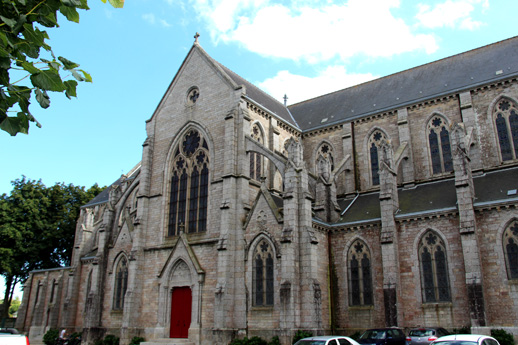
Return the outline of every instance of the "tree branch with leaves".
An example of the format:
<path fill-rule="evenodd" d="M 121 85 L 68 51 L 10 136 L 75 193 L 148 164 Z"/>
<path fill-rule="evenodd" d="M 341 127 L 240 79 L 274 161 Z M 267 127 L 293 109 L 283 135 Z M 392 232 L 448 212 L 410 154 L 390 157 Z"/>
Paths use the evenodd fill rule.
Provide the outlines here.
<path fill-rule="evenodd" d="M 89 10 L 87 0 L 0 0 L 0 129 L 14 136 L 19 133 L 28 134 L 30 122 L 34 123 L 38 127 L 42 126 L 31 113 L 29 107 L 34 96 L 40 107 L 47 109 L 50 105 L 50 97 L 48 92 L 65 93 L 67 98 L 77 97 L 76 89 L 79 82 L 92 82 L 91 76 L 76 63 L 61 56 L 56 57 L 50 45 L 45 41 L 49 39 L 47 32 L 41 29 L 58 27 L 58 13 L 61 13 L 68 21 L 79 23 L 79 15 L 78 10 Z M 108 0 L 114 8 L 121 8 L 125 0 Z"/>

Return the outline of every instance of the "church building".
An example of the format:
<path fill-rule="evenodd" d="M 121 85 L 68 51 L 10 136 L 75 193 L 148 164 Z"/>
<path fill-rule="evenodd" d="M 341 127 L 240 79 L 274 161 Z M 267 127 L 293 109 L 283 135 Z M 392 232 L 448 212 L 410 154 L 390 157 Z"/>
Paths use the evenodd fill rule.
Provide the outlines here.
<path fill-rule="evenodd" d="M 438 326 L 451 330 L 469 326 L 473 332 L 486 333 L 495 328 L 518 334 L 518 36 L 499 42 L 289 106 L 279 102 L 217 61 L 201 48 L 197 38 L 147 124 L 141 163 L 80 209 L 70 267 L 33 271 L 25 285 L 16 327 L 38 340 L 51 328 L 83 333 L 83 343 L 91 344 L 108 334 L 117 335 L 125 345 L 135 336 L 144 337 L 148 343 L 174 344 L 180 339 L 192 345 L 226 345 L 234 338 L 259 336 L 267 341 L 277 335 L 283 345 L 289 345 L 298 329 L 318 334 L 350 334 L 368 328 Z"/>

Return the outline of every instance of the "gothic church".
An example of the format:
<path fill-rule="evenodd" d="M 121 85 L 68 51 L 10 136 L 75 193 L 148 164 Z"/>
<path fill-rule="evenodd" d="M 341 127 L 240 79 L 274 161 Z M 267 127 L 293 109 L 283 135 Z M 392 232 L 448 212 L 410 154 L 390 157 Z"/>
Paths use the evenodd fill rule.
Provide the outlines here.
<path fill-rule="evenodd" d="M 371 327 L 441 326 L 450 329 L 468 326 L 475 332 L 488 333 L 491 328 L 503 328 L 518 335 L 518 37 L 510 39 L 286 107 L 209 56 L 196 40 L 147 125 L 141 163 L 84 206 L 78 221 L 71 267 L 32 272 L 26 284 L 16 326 L 37 341 L 50 327 L 83 332 L 83 342 L 90 344 L 109 333 L 120 337 L 123 345 L 135 336 L 144 337 L 148 343 L 174 344 L 180 339 L 195 345 L 227 344 L 236 337 L 255 336 L 268 340 L 275 336 L 288 345 L 297 330 L 308 330 L 316 334 L 349 334 Z"/>

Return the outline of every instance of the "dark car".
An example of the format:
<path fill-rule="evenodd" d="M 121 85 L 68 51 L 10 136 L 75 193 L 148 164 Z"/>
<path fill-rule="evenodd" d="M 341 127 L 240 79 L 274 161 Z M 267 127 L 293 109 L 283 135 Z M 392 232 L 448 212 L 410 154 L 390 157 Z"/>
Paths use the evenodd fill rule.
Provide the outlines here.
<path fill-rule="evenodd" d="M 406 345 L 406 337 L 402 329 L 398 328 L 379 328 L 377 329 L 371 329 L 367 330 L 362 334 L 358 340 L 359 344 L 372 345 Z"/>
<path fill-rule="evenodd" d="M 451 334 L 443 328 L 439 327 L 425 327 L 421 328 L 410 329 L 407 340 L 408 345 L 427 345 L 436 340 L 440 337 L 445 336 Z"/>

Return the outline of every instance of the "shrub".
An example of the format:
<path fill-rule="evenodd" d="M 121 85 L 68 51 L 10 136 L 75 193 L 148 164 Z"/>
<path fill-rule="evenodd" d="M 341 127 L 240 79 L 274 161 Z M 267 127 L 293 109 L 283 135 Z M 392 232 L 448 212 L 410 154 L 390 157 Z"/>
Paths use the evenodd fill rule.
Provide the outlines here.
<path fill-rule="evenodd" d="M 303 330 L 298 330 L 293 337 L 292 344 L 294 344 L 299 340 L 308 337 L 312 337 L 313 335 L 313 333 L 309 331 Z"/>
<path fill-rule="evenodd" d="M 145 338 L 141 337 L 136 337 L 136 336 L 132 338 L 130 343 L 128 344 L 131 345 L 139 345 L 140 343 L 145 341 Z"/>
<path fill-rule="evenodd" d="M 471 330 L 470 326 L 465 326 L 463 327 L 458 329 L 454 328 L 452 332 L 452 334 L 471 334 Z"/>
<path fill-rule="evenodd" d="M 82 333 L 74 332 L 68 339 L 68 345 L 80 345 L 81 343 L 81 339 Z"/>
<path fill-rule="evenodd" d="M 503 329 L 491 329 L 491 336 L 495 338 L 500 344 L 501 345 L 513 345 L 515 344 L 514 337 L 511 333 L 508 332 Z"/>
<path fill-rule="evenodd" d="M 272 341 L 268 342 L 268 345 L 281 345 L 280 341 L 278 336 L 274 336 L 271 340 Z"/>
<path fill-rule="evenodd" d="M 119 337 L 118 337 L 114 335 L 106 335 L 104 339 L 103 340 L 99 339 L 100 340 L 95 341 L 94 345 L 119 345 L 119 341 L 120 341 Z"/>
<path fill-rule="evenodd" d="M 49 345 L 55 345 L 57 341 L 59 335 L 59 331 L 56 329 L 49 329 L 45 334 L 43 337 L 43 340 L 44 344 Z"/>

